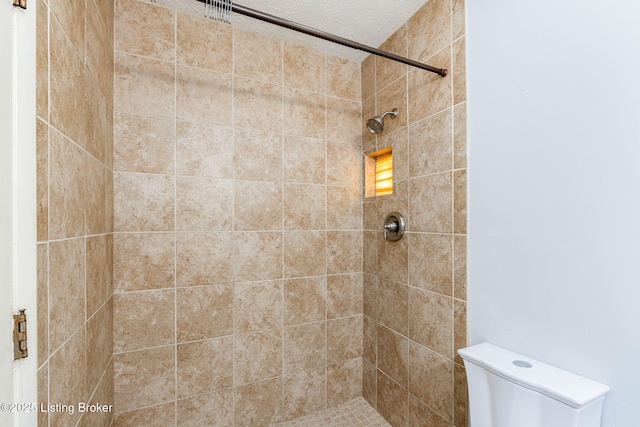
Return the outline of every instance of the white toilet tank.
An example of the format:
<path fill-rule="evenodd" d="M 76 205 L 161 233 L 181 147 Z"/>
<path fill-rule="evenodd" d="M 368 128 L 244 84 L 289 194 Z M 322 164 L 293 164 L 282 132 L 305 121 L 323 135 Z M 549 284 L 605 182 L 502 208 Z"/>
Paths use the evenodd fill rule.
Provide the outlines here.
<path fill-rule="evenodd" d="M 457 351 L 464 360 L 467 376 L 469 395 L 470 427 L 600 427 L 601 411 L 605 395 L 609 390 L 608 386 L 504 349 L 488 343 L 483 343 Z"/>

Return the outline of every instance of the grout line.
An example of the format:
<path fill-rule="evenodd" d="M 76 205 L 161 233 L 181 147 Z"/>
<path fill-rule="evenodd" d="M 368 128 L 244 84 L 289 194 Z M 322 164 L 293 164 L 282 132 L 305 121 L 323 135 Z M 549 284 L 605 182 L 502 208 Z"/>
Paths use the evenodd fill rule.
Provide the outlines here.
<path fill-rule="evenodd" d="M 177 155 L 177 114 L 178 71 L 177 48 L 178 41 L 177 32 L 177 13 L 173 11 L 174 41 L 174 80 L 174 102 L 173 109 L 174 113 L 173 122 L 173 180 L 174 192 L 173 233 L 173 268 L 174 318 L 174 335 L 173 339 L 174 357 L 174 388 L 173 392 L 174 410 L 174 425 L 178 425 L 178 407 L 177 403 L 178 393 L 178 314 L 177 269 L 177 217 Z"/>
<path fill-rule="evenodd" d="M 47 364 L 47 404 L 50 400 L 51 392 L 51 371 L 50 367 L 51 349 L 50 331 L 51 325 L 51 305 L 50 272 L 51 268 L 50 261 L 50 238 L 52 225 L 51 218 L 51 169 L 52 153 L 50 116 L 51 106 L 51 13 L 49 5 L 43 3 L 46 8 L 47 56 L 47 104 L 46 119 L 43 123 L 46 125 L 47 151 L 47 233 L 44 237 L 46 246 L 46 278 L 47 300 L 47 311 L 46 344 L 47 342 L 45 357 L 43 365 Z M 50 419 L 49 413 L 47 416 L 47 425 L 49 425 Z"/>
<path fill-rule="evenodd" d="M 231 350 L 232 356 L 232 377 L 231 381 L 232 385 L 231 389 L 232 401 L 232 418 L 234 424 L 236 417 L 236 359 L 235 355 L 236 345 L 236 328 L 235 324 L 236 320 L 235 300 L 236 290 L 236 268 L 234 262 L 236 258 L 235 249 L 236 236 L 235 223 L 236 218 L 235 205 L 236 169 L 235 165 L 236 151 L 236 135 L 235 122 L 236 116 L 235 75 L 236 63 L 235 65 L 236 39 L 236 28 L 232 26 L 231 33 L 231 70 L 232 100 L 231 111 L 232 119 L 231 124 L 232 152 L 232 178 L 231 207 L 232 216 L 231 235 L 232 255 L 231 270 L 231 281 L 232 306 L 231 310 L 232 334 L 232 346 Z"/>
<path fill-rule="evenodd" d="M 46 330 L 47 338 L 46 340 L 47 344 L 47 350 L 45 360 L 42 364 L 47 366 L 47 405 L 51 400 L 51 366 L 50 362 L 51 356 L 50 330 L 51 316 L 50 317 L 51 310 L 50 280 L 50 257 L 49 242 L 46 245 L 47 278 L 47 326 Z M 50 425 L 50 414 L 47 413 L 47 426 Z"/>
<path fill-rule="evenodd" d="M 325 101 L 324 110 L 325 115 L 324 132 L 324 183 L 325 189 L 324 193 L 325 197 L 325 229 L 324 233 L 325 237 L 325 251 L 324 256 L 325 260 L 324 265 L 324 289 L 323 291 L 325 303 L 324 324 L 325 329 L 324 344 L 324 384 L 324 407 L 326 408 L 328 404 L 328 381 L 328 356 L 327 351 L 329 344 L 329 339 L 327 313 L 328 313 L 327 294 L 328 278 L 327 274 L 328 270 L 329 248 L 329 236 L 327 228 L 328 213 L 327 204 L 327 190 L 329 170 L 327 131 L 327 119 L 326 114 L 327 110 L 328 70 L 328 56 L 325 52 L 324 57 L 324 97 Z"/>
<path fill-rule="evenodd" d="M 281 92 L 281 119 L 280 128 L 282 133 L 280 137 L 281 158 L 280 175 L 281 207 L 280 211 L 281 221 L 281 233 L 282 245 L 281 260 L 282 266 L 280 287 L 281 285 L 281 327 L 280 331 L 281 337 L 281 372 L 280 376 L 281 388 L 280 412 L 282 418 L 284 418 L 285 386 L 285 381 L 284 381 L 286 369 L 285 362 L 285 284 L 286 268 L 285 261 L 285 216 L 284 212 L 285 198 L 285 190 L 284 167 L 285 169 L 284 124 L 285 120 L 284 111 L 284 90 L 285 84 L 284 80 L 285 70 L 285 52 L 284 54 L 285 45 L 284 41 L 281 41 Z"/>

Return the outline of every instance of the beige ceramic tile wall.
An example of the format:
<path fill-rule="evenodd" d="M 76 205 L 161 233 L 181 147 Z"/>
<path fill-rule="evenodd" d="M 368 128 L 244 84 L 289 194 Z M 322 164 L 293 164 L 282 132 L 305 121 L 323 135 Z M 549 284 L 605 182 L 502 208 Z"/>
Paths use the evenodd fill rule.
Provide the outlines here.
<path fill-rule="evenodd" d="M 363 392 L 366 399 L 394 426 L 466 426 L 466 379 L 462 362 L 454 351 L 466 345 L 466 108 L 464 0 L 430 0 L 380 47 L 384 49 L 450 71 L 445 78 L 431 73 L 371 56 L 362 63 L 363 118 L 368 118 L 397 107 L 400 112 L 395 120 L 385 119 L 385 131 L 376 136 L 363 129 L 363 149 L 366 155 L 389 146 L 393 147 L 395 188 L 393 195 L 364 201 L 364 335 Z M 408 230 L 403 240 L 393 243 L 383 241 L 381 227 L 387 213 L 397 211 L 405 215 Z"/>
<path fill-rule="evenodd" d="M 118 0 L 115 13 L 114 164 L 115 224 L 114 247 L 114 354 L 116 426 L 211 425 L 264 426 L 332 406 L 362 394 L 362 289 L 361 104 L 360 65 L 298 46 L 134 0 Z"/>
<path fill-rule="evenodd" d="M 112 279 L 113 211 L 112 151 L 113 71 L 113 1 L 105 0 L 67 1 L 55 0 L 36 0 L 33 4 L 37 9 L 37 120 L 38 270 L 38 355 L 38 396 L 41 403 L 74 405 L 76 410 L 73 414 L 61 412 L 39 413 L 38 426 L 110 426 L 114 413 L 79 413 L 76 408 L 79 402 L 113 404 L 113 288 Z"/>

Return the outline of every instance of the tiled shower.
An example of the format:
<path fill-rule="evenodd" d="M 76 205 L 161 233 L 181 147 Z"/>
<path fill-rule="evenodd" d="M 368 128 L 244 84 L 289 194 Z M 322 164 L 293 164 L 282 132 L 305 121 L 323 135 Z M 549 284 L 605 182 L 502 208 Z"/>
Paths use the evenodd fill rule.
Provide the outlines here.
<path fill-rule="evenodd" d="M 464 7 L 459 0 L 431 0 L 381 47 L 387 50 L 450 69 L 445 79 L 371 56 L 361 64 L 307 48 L 135 0 L 38 1 L 38 189 L 39 319 L 39 397 L 47 402 L 90 401 L 115 405 L 108 414 L 41 414 L 40 425 L 133 426 L 267 425 L 289 420 L 363 397 L 393 425 L 466 426 L 466 385 L 461 362 L 453 352 L 466 344 L 466 169 Z M 393 146 L 395 187 L 393 196 L 363 198 L 363 155 Z M 393 210 L 407 217 L 408 233 L 397 243 L 382 240 L 382 219 Z M 397 106 L 400 113 L 377 138 L 364 129 L 365 119 Z"/>

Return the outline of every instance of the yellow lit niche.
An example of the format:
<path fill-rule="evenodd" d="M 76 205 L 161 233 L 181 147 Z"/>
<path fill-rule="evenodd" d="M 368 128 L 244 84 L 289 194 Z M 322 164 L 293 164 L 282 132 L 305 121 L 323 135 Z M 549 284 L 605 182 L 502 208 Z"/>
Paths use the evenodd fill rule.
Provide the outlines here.
<path fill-rule="evenodd" d="M 365 160 L 365 187 L 366 197 L 382 196 L 393 194 L 393 159 L 391 146 L 367 156 Z"/>

